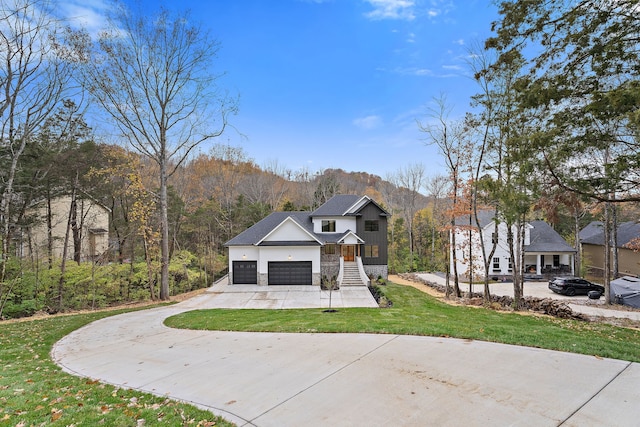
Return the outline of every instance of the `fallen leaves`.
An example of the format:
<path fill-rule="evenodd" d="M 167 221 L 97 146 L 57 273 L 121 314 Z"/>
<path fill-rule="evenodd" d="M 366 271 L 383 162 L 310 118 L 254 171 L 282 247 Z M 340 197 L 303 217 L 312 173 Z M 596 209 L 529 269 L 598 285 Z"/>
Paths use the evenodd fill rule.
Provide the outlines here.
<path fill-rule="evenodd" d="M 63 410 L 61 409 L 52 408 L 51 413 L 51 419 L 52 421 L 56 421 L 60 419 L 61 418 L 63 414 Z"/>

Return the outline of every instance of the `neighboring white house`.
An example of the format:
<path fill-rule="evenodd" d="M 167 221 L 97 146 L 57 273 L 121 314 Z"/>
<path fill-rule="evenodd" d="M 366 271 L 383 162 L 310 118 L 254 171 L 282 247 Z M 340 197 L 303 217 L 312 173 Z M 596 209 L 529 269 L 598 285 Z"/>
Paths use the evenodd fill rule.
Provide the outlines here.
<path fill-rule="evenodd" d="M 513 275 L 513 264 L 507 239 L 507 225 L 503 222 L 498 222 L 497 235 L 495 231 L 495 220 L 493 211 L 482 211 L 478 212 L 480 231 L 473 219 L 470 225 L 469 216 L 462 216 L 456 219 L 456 226 L 450 236 L 452 242 L 454 232 L 456 245 L 451 245 L 450 260 L 450 269 L 454 272 L 453 251 L 455 250 L 458 275 L 468 277 L 471 272 L 474 278 L 484 278 L 484 270 L 480 234 L 482 233 L 486 254 L 490 254 L 494 240 L 496 244 L 496 249 L 492 257 L 489 270 L 491 277 L 507 277 Z M 524 273 L 537 275 L 574 274 L 574 259 L 576 251 L 554 230 L 545 221 L 530 221 L 523 227 L 524 237 Z M 514 240 L 517 235 L 517 229 L 514 225 L 513 232 Z"/>
<path fill-rule="evenodd" d="M 368 276 L 387 277 L 387 218 L 389 214 L 368 196 L 336 195 L 313 212 L 275 212 L 268 216 L 226 243 L 229 250 L 229 284 L 281 285 L 320 285 L 323 277 L 336 279 L 340 285 L 365 285 L 368 281 Z"/>
<path fill-rule="evenodd" d="M 77 200 L 77 224 L 81 235 L 80 254 L 81 261 L 97 260 L 107 252 L 109 243 L 108 237 L 110 213 L 109 209 L 86 197 Z M 48 227 L 46 219 L 47 213 L 47 205 L 43 202 L 35 205 L 29 210 L 29 216 L 37 219 L 34 224 L 23 231 L 20 244 L 22 256 L 29 257 L 45 258 L 48 253 Z M 62 196 L 51 200 L 51 218 L 52 252 L 53 258 L 61 259 L 64 251 L 64 244 L 70 210 L 71 196 Z M 67 249 L 67 259 L 73 259 L 74 253 L 73 237 L 70 233 Z"/>

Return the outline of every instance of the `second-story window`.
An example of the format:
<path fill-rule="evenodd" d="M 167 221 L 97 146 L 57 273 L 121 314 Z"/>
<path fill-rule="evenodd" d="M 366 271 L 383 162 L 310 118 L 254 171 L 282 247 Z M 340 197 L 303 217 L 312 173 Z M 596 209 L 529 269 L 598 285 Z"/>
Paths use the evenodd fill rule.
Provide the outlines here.
<path fill-rule="evenodd" d="M 379 224 L 378 220 L 365 220 L 364 227 L 365 231 L 370 232 L 374 232 L 379 231 Z"/>
<path fill-rule="evenodd" d="M 322 232 L 335 232 L 336 230 L 336 221 L 334 220 L 322 220 Z"/>

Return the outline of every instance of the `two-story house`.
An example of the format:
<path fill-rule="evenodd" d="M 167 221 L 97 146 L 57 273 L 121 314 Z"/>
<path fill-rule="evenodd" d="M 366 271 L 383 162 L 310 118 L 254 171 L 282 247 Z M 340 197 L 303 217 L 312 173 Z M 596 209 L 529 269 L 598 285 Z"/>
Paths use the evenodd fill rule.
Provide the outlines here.
<path fill-rule="evenodd" d="M 336 279 L 339 285 L 366 285 L 369 277 L 387 277 L 387 218 L 391 215 L 368 196 L 338 195 L 333 197 L 313 212 L 275 212 L 225 243 L 229 250 L 229 284 L 281 285 L 320 285 L 323 277 Z"/>
<path fill-rule="evenodd" d="M 489 274 L 493 277 L 510 277 L 513 273 L 513 265 L 510 249 L 507 239 L 508 230 L 505 222 L 497 221 L 497 230 L 493 211 L 478 211 L 478 218 L 481 227 L 478 228 L 474 218 L 470 223 L 468 215 L 456 218 L 456 226 L 452 232 L 451 237 L 455 232 L 455 247 L 451 244 L 450 263 L 451 272 L 453 269 L 453 250 L 455 254 L 458 274 L 468 278 L 471 271 L 476 279 L 484 276 L 484 267 L 480 234 L 482 234 L 486 254 L 490 254 L 494 242 L 496 247 L 489 266 Z M 544 221 L 537 220 L 527 222 L 523 228 L 524 273 L 534 275 L 574 274 L 574 260 L 576 251 L 554 230 Z M 517 234 L 517 230 L 514 226 L 513 232 L 514 240 Z M 522 252 L 516 249 L 516 256 Z"/>

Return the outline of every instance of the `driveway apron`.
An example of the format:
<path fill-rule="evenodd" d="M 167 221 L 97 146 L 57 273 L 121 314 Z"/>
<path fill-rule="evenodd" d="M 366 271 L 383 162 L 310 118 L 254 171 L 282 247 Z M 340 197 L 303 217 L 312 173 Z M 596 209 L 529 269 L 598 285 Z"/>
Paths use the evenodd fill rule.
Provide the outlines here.
<path fill-rule="evenodd" d="M 242 426 L 426 426 L 475 426 L 498 425 L 531 426 L 637 426 L 640 418 L 640 365 L 623 361 L 530 348 L 475 341 L 432 337 L 362 334 L 313 334 L 256 333 L 178 330 L 165 327 L 162 320 L 172 315 L 198 308 L 216 307 L 214 294 L 206 294 L 173 306 L 124 314 L 99 320 L 72 333 L 55 344 L 52 357 L 66 372 L 195 404 Z"/>

